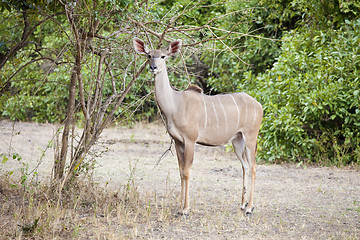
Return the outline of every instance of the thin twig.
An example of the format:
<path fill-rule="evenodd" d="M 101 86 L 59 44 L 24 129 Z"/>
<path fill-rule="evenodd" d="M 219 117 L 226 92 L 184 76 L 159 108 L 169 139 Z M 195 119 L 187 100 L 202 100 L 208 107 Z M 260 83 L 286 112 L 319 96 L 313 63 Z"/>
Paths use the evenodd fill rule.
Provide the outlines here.
<path fill-rule="evenodd" d="M 190 78 L 186 65 L 185 61 L 183 57 L 183 55 L 180 50 L 180 54 L 184 67 L 188 80 L 188 88 L 190 86 L 191 82 Z"/>
<path fill-rule="evenodd" d="M 160 163 L 163 158 L 170 152 L 171 152 L 171 153 L 174 157 L 174 154 L 171 149 L 172 145 L 174 141 L 174 140 L 175 139 L 171 138 L 170 144 L 168 149 L 160 156 L 152 170 L 153 171 Z"/>
<path fill-rule="evenodd" d="M 168 25 L 167 26 L 163 32 L 159 40 L 159 42 L 157 47 L 159 50 L 160 46 L 161 48 L 162 42 L 163 41 L 165 36 L 171 25 L 173 25 L 174 21 L 174 20 L 172 17 L 169 21 Z"/>
<path fill-rule="evenodd" d="M 239 59 L 242 63 L 246 65 L 251 65 L 247 63 L 243 60 L 237 55 L 235 54 L 229 46 L 222 41 L 222 39 L 218 39 L 233 55 Z M 218 36 L 210 29 L 212 28 L 208 28 L 211 33 L 216 37 Z"/>

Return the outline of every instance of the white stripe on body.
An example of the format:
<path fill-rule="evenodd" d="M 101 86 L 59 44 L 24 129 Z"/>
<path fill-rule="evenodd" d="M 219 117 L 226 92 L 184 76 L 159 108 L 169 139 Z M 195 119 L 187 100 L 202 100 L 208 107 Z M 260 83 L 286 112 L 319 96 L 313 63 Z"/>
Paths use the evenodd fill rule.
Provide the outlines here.
<path fill-rule="evenodd" d="M 225 127 L 226 131 L 226 135 L 228 132 L 228 126 L 227 115 L 224 107 L 220 99 L 220 97 L 217 97 L 218 100 L 224 113 L 225 120 L 225 124 L 226 128 Z"/>
<path fill-rule="evenodd" d="M 219 129 L 219 121 L 216 109 L 214 103 L 212 99 L 214 97 L 209 97 L 209 99 L 210 99 L 212 103 L 213 109 L 214 110 L 217 123 L 217 129 Z"/>
<path fill-rule="evenodd" d="M 245 114 L 243 126 L 247 121 L 248 109 L 248 106 L 246 102 L 246 98 L 243 100 L 245 100 L 245 104 L 244 102 L 245 108 Z"/>
<path fill-rule="evenodd" d="M 237 116 L 237 122 L 236 129 L 238 129 L 240 121 L 240 111 L 238 105 L 235 100 L 233 96 L 230 94 L 229 95 L 232 99 L 236 106 L 237 112 L 238 113 Z"/>
<path fill-rule="evenodd" d="M 204 104 L 205 118 L 204 129 L 206 129 L 207 125 L 207 112 L 206 103 L 204 97 L 204 95 L 202 95 L 203 102 Z"/>
<path fill-rule="evenodd" d="M 255 103 L 256 102 L 252 101 L 253 107 L 254 110 L 255 108 L 254 115 L 254 116 L 252 128 L 254 128 L 256 122 L 257 116 L 257 109 L 255 105 Z"/>

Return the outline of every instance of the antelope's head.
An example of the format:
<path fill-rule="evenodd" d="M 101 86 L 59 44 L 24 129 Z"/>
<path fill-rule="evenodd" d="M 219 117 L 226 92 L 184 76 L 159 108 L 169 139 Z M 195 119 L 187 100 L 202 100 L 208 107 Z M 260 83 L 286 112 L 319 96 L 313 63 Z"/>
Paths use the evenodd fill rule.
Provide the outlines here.
<path fill-rule="evenodd" d="M 133 40 L 133 45 L 136 52 L 140 54 L 145 55 L 147 56 L 149 60 L 150 70 L 153 74 L 157 74 L 161 72 L 166 69 L 166 59 L 171 56 L 174 55 L 179 52 L 180 48 L 181 48 L 182 42 L 181 40 L 176 40 L 170 43 L 169 48 L 166 52 L 166 50 L 162 50 L 154 49 L 156 50 L 151 50 L 147 47 L 143 41 L 135 37 Z"/>

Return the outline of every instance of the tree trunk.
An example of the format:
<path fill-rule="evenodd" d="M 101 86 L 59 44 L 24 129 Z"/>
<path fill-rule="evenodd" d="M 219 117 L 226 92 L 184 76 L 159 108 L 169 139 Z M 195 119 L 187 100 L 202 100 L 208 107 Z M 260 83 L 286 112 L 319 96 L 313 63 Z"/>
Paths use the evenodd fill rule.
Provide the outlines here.
<path fill-rule="evenodd" d="M 69 138 L 70 126 L 72 125 L 74 118 L 75 105 L 76 93 L 76 87 L 78 78 L 80 74 L 81 68 L 81 60 L 80 53 L 78 50 L 77 54 L 75 64 L 73 68 L 69 89 L 69 97 L 67 113 L 62 137 L 61 146 L 61 150 L 60 154 L 55 161 L 54 172 L 54 180 L 60 180 L 64 177 L 65 166 L 69 144 Z"/>

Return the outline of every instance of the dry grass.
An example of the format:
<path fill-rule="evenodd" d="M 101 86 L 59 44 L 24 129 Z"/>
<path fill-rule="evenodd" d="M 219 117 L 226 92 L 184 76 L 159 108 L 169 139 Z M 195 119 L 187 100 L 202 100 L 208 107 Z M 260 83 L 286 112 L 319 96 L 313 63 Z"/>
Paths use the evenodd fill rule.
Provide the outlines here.
<path fill-rule="evenodd" d="M 125 239 L 138 239 L 161 238 L 176 239 L 186 236 L 205 236 L 219 235 L 236 231 L 238 227 L 249 224 L 258 222 L 259 218 L 253 221 L 243 217 L 242 212 L 237 209 L 236 202 L 222 204 L 220 196 L 215 203 L 208 203 L 205 199 L 198 198 L 192 203 L 197 205 L 197 209 L 192 212 L 190 216 L 185 217 L 178 214 L 177 208 L 179 200 L 172 190 L 168 190 L 163 196 L 159 196 L 154 192 L 141 193 L 132 178 L 116 192 L 108 188 L 101 187 L 93 182 L 90 178 L 84 181 L 79 181 L 64 189 L 60 205 L 57 206 L 58 197 L 56 193 L 50 186 L 28 183 L 26 188 L 20 187 L 18 182 L 10 180 L 3 175 L 0 182 L 1 196 L 0 200 L 1 204 L 0 214 L 3 232 L 1 234 L 1 239 Z M 235 209 L 226 209 L 230 203 Z"/>
<path fill-rule="evenodd" d="M 172 220 L 173 209 L 176 198 L 170 194 L 159 197 L 152 193 L 146 193 L 140 194 L 134 182 L 130 178 L 129 182 L 116 191 L 101 187 L 90 179 L 75 182 L 63 190 L 60 205 L 57 205 L 58 199 L 56 192 L 50 186 L 30 183 L 24 188 L 17 182 L 2 175 L 0 182 L 0 219 L 2 232 L 0 234 L 0 239 L 109 239 L 138 238 L 144 232 L 156 231 L 162 223 L 170 224 Z"/>
<path fill-rule="evenodd" d="M 310 222 L 314 221 L 306 208 L 302 213 L 288 210 L 289 217 L 285 217 L 279 213 L 279 209 L 274 209 L 263 202 L 258 203 L 258 211 L 251 218 L 245 217 L 238 207 L 238 199 L 230 199 L 225 195 L 215 197 L 210 201 L 203 197 L 204 193 L 199 191 L 191 202 L 195 206 L 190 215 L 185 217 L 178 214 L 178 197 L 171 188 L 163 195 L 159 196 L 154 192 L 140 192 L 132 178 L 116 191 L 106 187 L 102 187 L 89 178 L 75 183 L 63 190 L 61 204 L 57 206 L 58 195 L 52 188 L 46 185 L 28 183 L 27 188 L 13 186 L 17 183 L 2 175 L 0 183 L 0 216 L 1 228 L 0 239 L 161 239 L 186 239 L 190 238 L 203 239 L 290 239 L 359 239 L 359 229 L 342 231 L 342 229 L 322 229 L 315 225 L 309 230 L 304 221 L 304 214 Z M 337 222 L 328 222 L 329 226 L 340 226 Z M 357 213 L 360 214 L 360 209 L 356 209 Z"/>
<path fill-rule="evenodd" d="M 13 137 L 12 149 L 22 157 L 21 163 L 14 159 L 0 165 L 0 239 L 360 239 L 360 169 L 318 168 L 314 167 L 302 168 L 290 165 L 258 165 L 255 195 L 255 211 L 251 218 L 245 217 L 239 208 L 240 201 L 241 177 L 240 164 L 232 153 L 226 153 L 223 147 L 217 148 L 196 147 L 196 151 L 190 190 L 191 211 L 188 217 L 178 215 L 180 185 L 176 158 L 169 153 L 157 166 L 157 160 L 169 146 L 168 137 L 162 126 L 150 125 L 106 130 L 101 143 L 110 149 L 95 160 L 98 162 L 93 176 L 82 176 L 80 180 L 63 190 L 59 206 L 57 193 L 45 182 L 53 163 L 52 155 L 47 156 L 37 172 L 42 183 L 32 182 L 30 177 L 17 169 L 27 166 L 32 170 L 42 152 L 37 155 L 37 149 L 41 149 L 48 144 L 52 126 L 26 123 L 18 123 L 17 127 L 22 133 Z M 8 125 L 4 124 L 0 126 L 0 154 L 8 152 L 7 144 L 12 135 Z M 10 171 L 15 171 L 11 179 L 5 174 Z"/>

